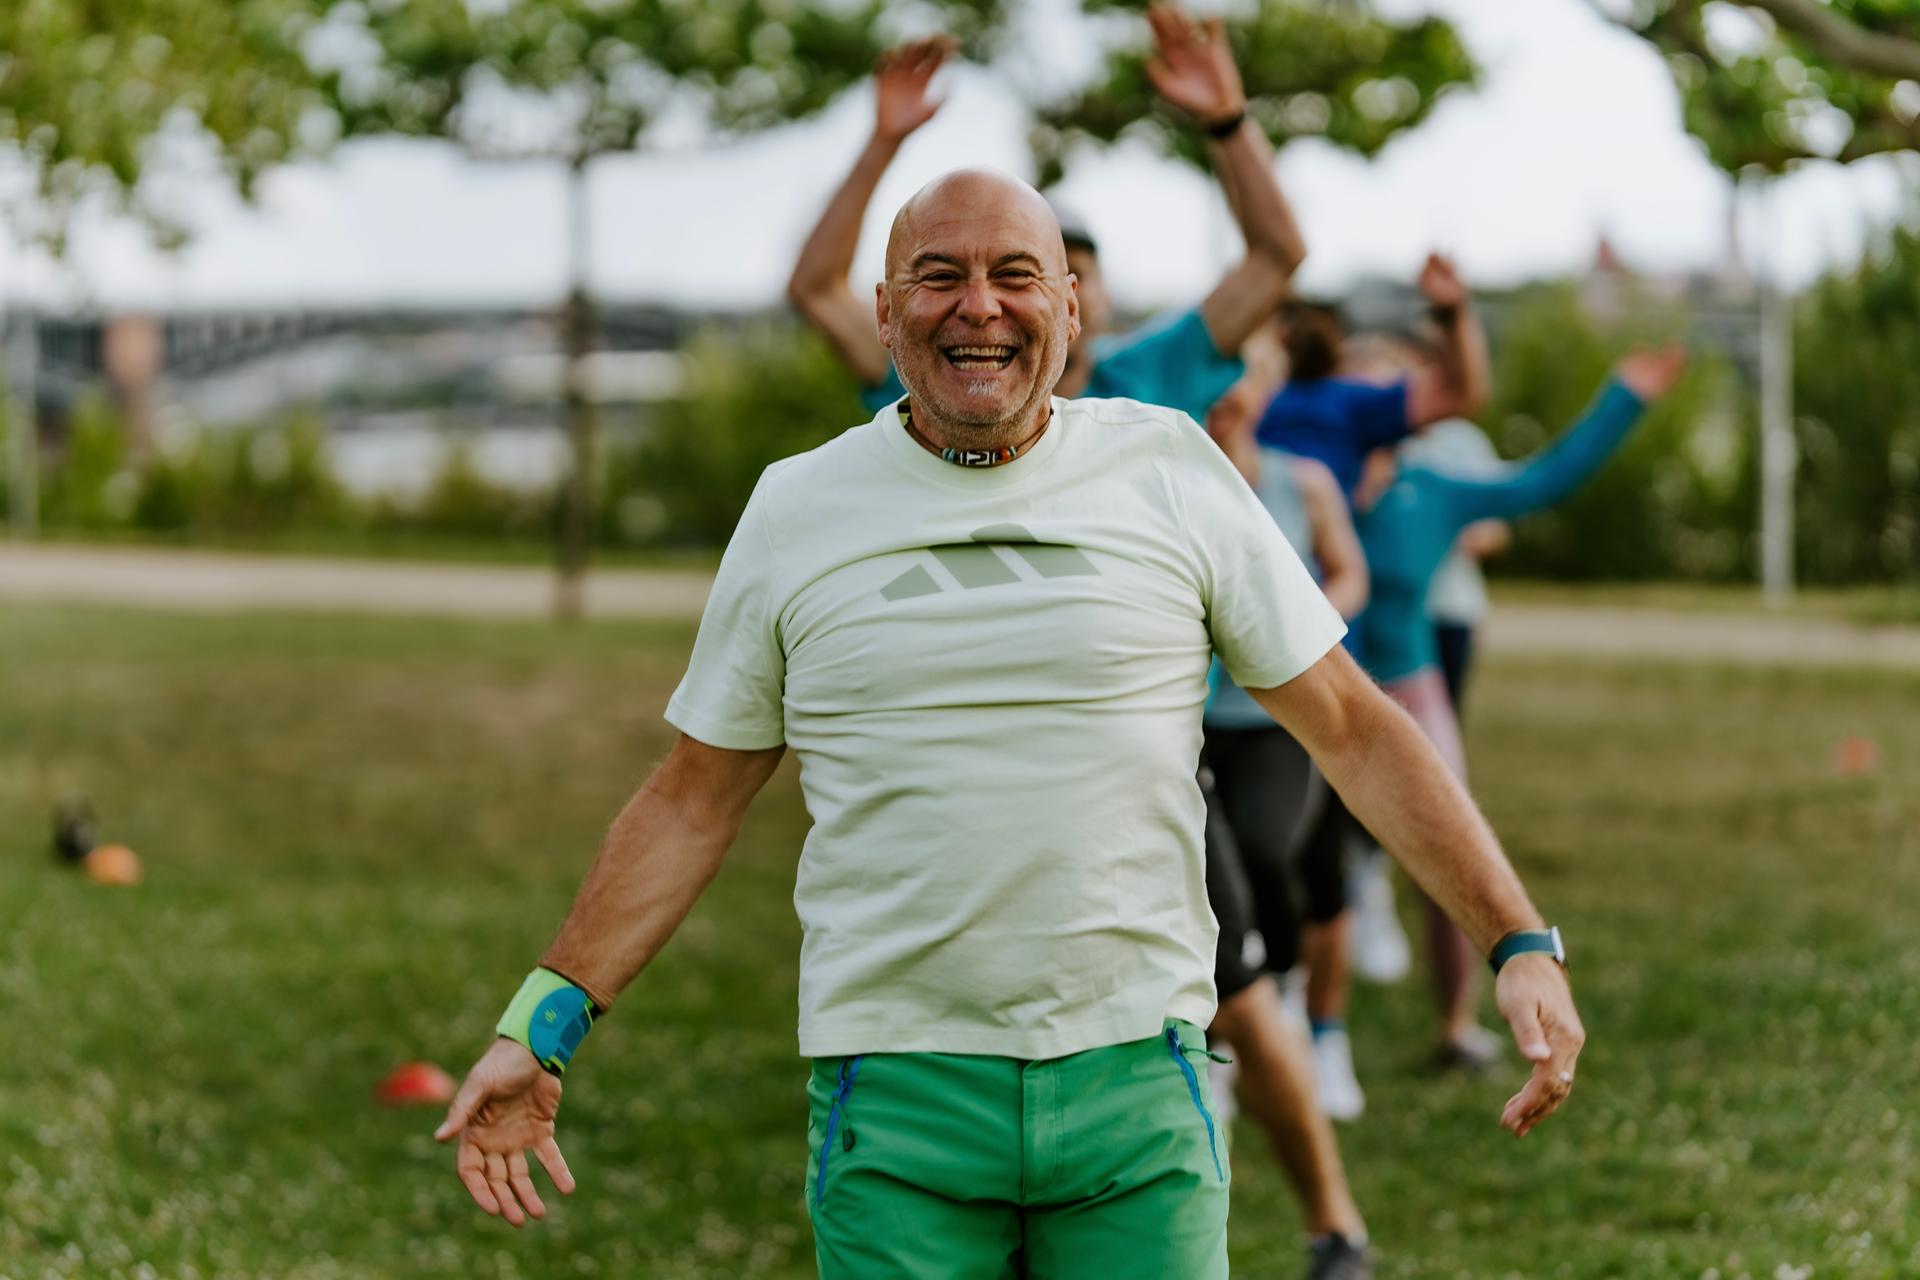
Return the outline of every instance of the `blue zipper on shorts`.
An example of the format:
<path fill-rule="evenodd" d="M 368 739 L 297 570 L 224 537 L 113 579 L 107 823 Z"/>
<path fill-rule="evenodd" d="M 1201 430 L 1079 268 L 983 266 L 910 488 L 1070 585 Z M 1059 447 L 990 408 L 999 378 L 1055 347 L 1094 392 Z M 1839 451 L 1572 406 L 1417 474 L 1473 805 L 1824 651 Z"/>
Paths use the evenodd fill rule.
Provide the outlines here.
<path fill-rule="evenodd" d="M 828 1161 L 845 1107 L 850 1095 L 864 1055 L 858 1055 L 842 1060 L 839 1066 L 837 1086 L 832 1101 L 821 1148 L 816 1176 L 815 1205 L 820 1206 L 824 1193 Z"/>
<path fill-rule="evenodd" d="M 1211 1153 L 1217 1176 L 1225 1183 L 1224 1171 L 1219 1160 L 1215 1123 L 1205 1106 L 1201 1096 L 1197 1073 L 1188 1059 L 1176 1025 L 1166 1028 L 1165 1037 L 1171 1055 L 1179 1066 L 1185 1078 L 1193 1104 L 1205 1123 Z"/>

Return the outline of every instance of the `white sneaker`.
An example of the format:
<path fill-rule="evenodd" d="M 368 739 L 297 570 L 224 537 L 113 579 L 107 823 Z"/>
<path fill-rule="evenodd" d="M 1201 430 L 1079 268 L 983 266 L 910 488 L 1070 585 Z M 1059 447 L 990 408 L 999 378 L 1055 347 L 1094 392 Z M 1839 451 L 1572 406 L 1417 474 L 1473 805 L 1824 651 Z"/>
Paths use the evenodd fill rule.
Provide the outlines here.
<path fill-rule="evenodd" d="M 1394 909 L 1394 895 L 1388 858 L 1383 853 L 1372 852 L 1361 855 L 1352 865 L 1349 882 L 1349 897 L 1353 913 L 1351 965 L 1355 976 L 1376 984 L 1393 984 L 1406 977 L 1411 967 L 1411 945 Z"/>
<path fill-rule="evenodd" d="M 1282 1015 L 1289 1027 L 1304 1035 L 1309 1033 L 1310 1021 L 1307 1006 L 1308 973 L 1304 966 L 1298 964 L 1284 972 L 1275 975 L 1278 1002 Z"/>
<path fill-rule="evenodd" d="M 1333 1121 L 1353 1121 L 1364 1113 L 1365 1099 L 1354 1070 L 1350 1038 L 1344 1028 L 1316 1032 L 1311 1038 L 1318 1097 L 1322 1111 Z"/>

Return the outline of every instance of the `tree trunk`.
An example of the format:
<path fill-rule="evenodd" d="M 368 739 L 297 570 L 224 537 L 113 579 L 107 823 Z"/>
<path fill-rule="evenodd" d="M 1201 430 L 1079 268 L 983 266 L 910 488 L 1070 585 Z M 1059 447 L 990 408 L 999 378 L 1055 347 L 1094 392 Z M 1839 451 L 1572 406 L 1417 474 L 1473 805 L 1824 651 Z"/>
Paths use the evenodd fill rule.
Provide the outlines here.
<path fill-rule="evenodd" d="M 5 338 L 5 411 L 10 528 L 15 538 L 30 539 L 38 533 L 38 484 L 39 462 L 35 375 L 38 362 L 37 341 L 37 316 L 22 305 L 9 318 L 0 312 L 0 332 Z"/>
<path fill-rule="evenodd" d="M 597 334 L 597 316 L 589 285 L 589 156 L 582 155 L 569 164 L 568 191 L 571 279 L 563 320 L 565 359 L 564 390 L 565 415 L 572 465 L 563 489 L 558 534 L 555 612 L 559 620 L 572 621 L 584 612 L 585 577 L 591 550 L 594 520 L 595 407 L 588 381 L 588 362 Z"/>

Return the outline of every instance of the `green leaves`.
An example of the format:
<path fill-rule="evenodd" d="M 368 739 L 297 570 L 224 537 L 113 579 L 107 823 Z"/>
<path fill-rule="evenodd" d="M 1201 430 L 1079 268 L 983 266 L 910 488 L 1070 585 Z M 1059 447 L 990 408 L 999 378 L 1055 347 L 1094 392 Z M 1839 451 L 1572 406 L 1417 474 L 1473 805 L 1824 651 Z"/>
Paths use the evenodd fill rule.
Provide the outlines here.
<path fill-rule="evenodd" d="M 1899 0 L 1841 0 L 1827 5 L 1813 0 L 1757 0 L 1703 5 L 1699 0 L 1660 0 L 1640 6 L 1621 22 L 1664 52 L 1682 95 L 1686 128 L 1701 140 L 1714 164 L 1732 173 L 1752 166 L 1777 174 L 1798 160 L 1820 158 L 1845 162 L 1875 154 L 1920 148 L 1920 83 L 1891 73 L 1889 68 L 1910 65 L 1920 71 L 1920 12 Z"/>

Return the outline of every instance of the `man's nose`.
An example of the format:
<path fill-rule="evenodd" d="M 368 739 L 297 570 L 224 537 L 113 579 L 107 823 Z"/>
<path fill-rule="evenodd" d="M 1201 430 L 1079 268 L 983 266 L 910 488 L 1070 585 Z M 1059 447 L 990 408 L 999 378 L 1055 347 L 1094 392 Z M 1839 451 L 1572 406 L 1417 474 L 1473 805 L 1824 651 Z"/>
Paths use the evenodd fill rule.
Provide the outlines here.
<path fill-rule="evenodd" d="M 996 290 L 987 278 L 982 276 L 970 278 L 961 298 L 958 310 L 962 319 L 975 324 L 984 324 L 998 318 L 1002 312 Z"/>

